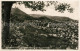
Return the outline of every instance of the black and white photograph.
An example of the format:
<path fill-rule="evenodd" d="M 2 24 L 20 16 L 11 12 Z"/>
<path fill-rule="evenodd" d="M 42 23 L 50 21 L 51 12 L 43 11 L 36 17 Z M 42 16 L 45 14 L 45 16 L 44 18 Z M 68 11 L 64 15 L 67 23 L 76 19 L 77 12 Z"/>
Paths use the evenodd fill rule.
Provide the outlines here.
<path fill-rule="evenodd" d="M 45 50 L 43 49 L 48 50 L 48 49 L 55 50 L 78 50 L 79 48 L 79 28 L 78 30 L 79 26 L 78 27 L 79 23 L 79 0 L 54 0 L 40 1 L 34 0 L 36 1 L 29 1 L 25 0 L 27 1 L 20 0 L 22 1 L 17 1 L 13 0 L 15 1 L 1 1 L 1 31 L 2 29 L 1 34 L 1 49 L 26 49 L 24 50 L 30 49 L 35 50 L 33 49 L 41 50 L 39 49 Z"/>

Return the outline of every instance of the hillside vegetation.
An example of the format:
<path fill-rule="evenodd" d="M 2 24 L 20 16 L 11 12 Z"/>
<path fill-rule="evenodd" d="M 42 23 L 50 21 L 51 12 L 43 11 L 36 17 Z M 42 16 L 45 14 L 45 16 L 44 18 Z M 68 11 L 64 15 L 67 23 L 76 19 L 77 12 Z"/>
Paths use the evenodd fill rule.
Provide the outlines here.
<path fill-rule="evenodd" d="M 62 17 L 54 16 L 55 17 L 50 16 L 46 16 L 42 15 L 44 16 L 40 15 L 42 16 L 39 15 L 39 17 L 35 17 L 31 15 L 29 15 L 23 12 L 17 8 L 12 8 L 11 16 L 11 20 L 10 33 L 11 34 L 10 39 L 11 37 L 10 43 L 8 47 L 16 48 L 20 48 L 35 49 L 78 49 L 78 21 L 76 20 L 71 19 L 66 17 Z"/>

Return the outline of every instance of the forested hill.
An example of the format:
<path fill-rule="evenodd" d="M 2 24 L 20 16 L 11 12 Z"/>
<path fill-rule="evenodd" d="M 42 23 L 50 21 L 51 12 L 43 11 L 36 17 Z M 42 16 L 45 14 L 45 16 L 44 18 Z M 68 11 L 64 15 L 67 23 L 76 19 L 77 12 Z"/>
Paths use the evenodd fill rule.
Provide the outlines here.
<path fill-rule="evenodd" d="M 61 17 L 57 16 L 52 17 L 47 15 L 48 16 L 44 15 L 37 15 L 36 13 L 34 17 L 34 15 L 30 15 L 25 13 L 17 8 L 12 8 L 11 13 L 11 17 L 10 22 L 12 25 L 10 27 L 10 35 L 11 33 L 10 37 L 11 41 L 10 39 L 10 45 L 8 46 L 16 48 L 15 47 L 21 48 L 19 47 L 21 47 L 25 48 L 23 47 L 33 47 L 33 49 L 36 47 L 40 47 L 40 49 L 47 49 L 46 47 L 48 47 L 48 49 L 67 49 L 67 48 L 72 49 L 78 49 L 78 21 L 65 17 Z M 28 23 L 32 23 L 33 24 L 28 24 Z M 19 24 L 20 23 L 22 24 Z M 43 48 L 44 47 L 46 48 Z"/>
<path fill-rule="evenodd" d="M 51 16 L 47 15 L 35 14 L 27 14 L 19 9 L 17 8 L 12 8 L 11 11 L 11 15 L 14 15 L 12 16 L 13 18 L 12 19 L 16 17 L 17 20 L 17 17 L 20 21 L 29 20 L 41 20 L 45 19 L 43 20 L 54 21 L 62 22 L 65 21 L 70 21 L 79 22 L 76 20 L 74 20 L 70 18 L 61 16 Z"/>
<path fill-rule="evenodd" d="M 39 14 L 29 14 L 29 15 L 34 17 L 35 18 L 46 17 L 52 20 L 63 21 L 71 21 L 78 22 L 78 20 L 74 20 L 68 17 L 62 16 L 52 16 Z"/>

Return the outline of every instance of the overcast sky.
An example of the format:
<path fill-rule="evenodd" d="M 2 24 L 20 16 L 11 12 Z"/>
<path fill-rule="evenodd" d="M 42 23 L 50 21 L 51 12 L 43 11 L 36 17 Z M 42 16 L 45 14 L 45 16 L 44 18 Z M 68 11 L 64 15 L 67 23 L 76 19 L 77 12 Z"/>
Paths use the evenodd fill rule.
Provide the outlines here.
<path fill-rule="evenodd" d="M 31 9 L 27 8 L 25 8 L 24 4 L 20 5 L 16 4 L 13 4 L 12 8 L 18 7 L 19 9 L 28 14 L 41 14 L 54 16 L 63 16 L 70 17 L 70 18 L 78 20 L 79 18 L 78 14 L 79 16 L 79 1 L 61 1 L 61 0 L 58 2 L 65 3 L 63 2 L 67 3 L 72 4 L 70 5 L 74 8 L 74 12 L 72 13 L 68 13 L 70 12 L 66 11 L 63 13 L 55 11 L 54 6 L 52 5 L 48 7 L 45 7 L 46 11 L 45 12 L 37 11 L 32 11 Z"/>

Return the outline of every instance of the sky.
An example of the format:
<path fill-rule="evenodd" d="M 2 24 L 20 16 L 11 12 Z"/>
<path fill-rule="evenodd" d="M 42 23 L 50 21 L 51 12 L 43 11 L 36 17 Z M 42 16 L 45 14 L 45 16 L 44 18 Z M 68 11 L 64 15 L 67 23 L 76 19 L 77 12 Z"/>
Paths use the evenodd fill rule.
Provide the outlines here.
<path fill-rule="evenodd" d="M 24 12 L 28 14 L 40 14 L 53 16 L 64 16 L 77 20 L 79 20 L 79 1 L 75 0 L 77 1 L 71 1 L 65 0 L 67 1 L 58 1 L 61 3 L 65 3 L 63 2 L 68 3 L 70 4 L 73 9 L 74 7 L 74 12 L 72 13 L 68 13 L 70 12 L 66 11 L 63 13 L 56 11 L 55 10 L 53 5 L 49 6 L 50 7 L 45 7 L 46 11 L 45 12 L 39 11 L 32 11 L 31 9 L 27 8 L 25 8 L 24 4 L 18 5 L 20 4 L 13 4 L 12 8 L 18 7 L 16 8 L 18 8 Z"/>

